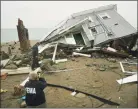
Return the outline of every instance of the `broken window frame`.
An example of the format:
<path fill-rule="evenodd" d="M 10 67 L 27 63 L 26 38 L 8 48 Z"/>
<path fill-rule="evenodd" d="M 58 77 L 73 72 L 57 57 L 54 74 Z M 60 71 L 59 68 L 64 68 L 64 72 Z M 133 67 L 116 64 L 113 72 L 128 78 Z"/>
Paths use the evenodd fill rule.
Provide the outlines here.
<path fill-rule="evenodd" d="M 105 33 L 105 32 L 104 28 L 100 25 L 94 25 L 96 26 L 90 27 L 90 28 L 93 35 L 95 36 L 100 34 Z M 92 30 L 92 28 L 95 28 L 97 33 L 94 33 Z M 96 28 L 99 26 L 102 30 L 101 32 Z"/>

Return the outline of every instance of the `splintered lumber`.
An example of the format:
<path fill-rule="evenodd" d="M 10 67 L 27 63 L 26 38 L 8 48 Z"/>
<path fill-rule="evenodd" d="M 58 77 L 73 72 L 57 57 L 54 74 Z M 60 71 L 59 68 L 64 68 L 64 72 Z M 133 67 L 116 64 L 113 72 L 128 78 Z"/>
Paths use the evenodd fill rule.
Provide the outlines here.
<path fill-rule="evenodd" d="M 138 81 L 137 78 L 137 74 L 130 76 L 116 81 L 119 82 L 117 83 L 122 84 L 129 83 Z"/>
<path fill-rule="evenodd" d="M 80 56 L 91 57 L 91 55 L 85 54 L 75 52 L 74 51 L 72 55 L 75 56 Z"/>
<path fill-rule="evenodd" d="M 12 70 L 6 69 L 1 69 L 1 73 L 8 73 L 8 75 L 14 75 L 23 74 L 27 74 L 31 71 L 30 67 L 23 67 L 21 68 L 16 69 Z"/>

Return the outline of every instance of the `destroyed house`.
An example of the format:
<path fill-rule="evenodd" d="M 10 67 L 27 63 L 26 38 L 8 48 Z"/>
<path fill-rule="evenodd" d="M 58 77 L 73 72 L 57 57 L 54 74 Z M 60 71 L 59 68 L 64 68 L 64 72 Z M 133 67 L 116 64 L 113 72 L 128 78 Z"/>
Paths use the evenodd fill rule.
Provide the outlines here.
<path fill-rule="evenodd" d="M 104 6 L 94 9 L 87 10 L 82 12 L 72 14 L 69 18 L 60 23 L 59 25 L 49 33 L 47 34 L 43 40 L 40 41 L 42 42 L 49 43 L 54 42 L 58 42 L 67 44 L 82 45 L 88 47 L 99 46 L 112 40 L 118 39 L 120 38 L 132 36 L 133 34 L 137 33 L 137 30 L 126 21 L 117 11 L 117 5 L 107 5 L 109 6 Z"/>

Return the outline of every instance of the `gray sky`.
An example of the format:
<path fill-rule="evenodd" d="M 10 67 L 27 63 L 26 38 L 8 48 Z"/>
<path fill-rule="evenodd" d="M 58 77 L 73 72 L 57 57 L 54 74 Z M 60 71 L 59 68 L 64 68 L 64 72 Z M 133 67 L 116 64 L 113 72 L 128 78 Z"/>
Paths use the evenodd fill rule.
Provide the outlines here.
<path fill-rule="evenodd" d="M 122 15 L 132 26 L 137 27 L 137 1 L 1 1 L 1 28 L 16 28 L 17 23 L 19 18 L 23 21 L 26 28 L 52 28 L 58 24 L 60 22 L 72 14 L 78 12 L 83 11 L 88 9 L 97 8 L 97 7 L 112 4 L 117 4 L 117 9 L 118 13 Z"/>

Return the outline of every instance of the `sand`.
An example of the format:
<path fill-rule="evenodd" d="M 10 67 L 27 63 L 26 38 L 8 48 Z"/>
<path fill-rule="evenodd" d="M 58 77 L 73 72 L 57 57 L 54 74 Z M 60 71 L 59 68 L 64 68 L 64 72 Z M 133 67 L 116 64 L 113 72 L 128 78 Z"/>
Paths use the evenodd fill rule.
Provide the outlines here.
<path fill-rule="evenodd" d="M 45 74 L 44 76 L 48 84 L 49 83 L 69 87 L 82 91 L 101 97 L 108 99 L 110 98 L 111 100 L 120 104 L 119 108 L 134 108 L 138 107 L 137 102 L 138 104 L 137 91 L 137 84 L 135 83 L 122 85 L 120 88 L 120 86 L 116 81 L 116 80 L 126 76 L 121 72 L 121 70 L 119 62 L 120 61 L 124 59 L 115 59 L 118 61 L 114 63 L 113 62 L 109 62 L 106 58 L 100 58 L 98 59 L 94 58 L 80 57 L 76 57 L 74 61 L 70 60 L 64 63 L 57 64 L 58 67 L 61 68 L 61 66 L 67 69 L 73 69 L 87 67 L 85 68 L 80 70 L 76 70 L 65 72 L 61 72 L 49 74 Z M 91 97 L 86 96 L 82 98 L 77 97 L 73 97 L 71 94 L 72 92 L 62 89 L 58 88 L 46 87 L 44 90 L 46 98 L 48 108 L 94 108 L 98 107 L 103 108 L 118 108 L 116 107 L 118 106 L 110 105 L 106 104 L 98 100 Z M 18 84 L 18 85 L 27 78 L 28 74 L 22 74 L 24 75 L 7 76 L 6 80 L 1 80 L 1 88 L 6 90 L 7 88 L 8 92 L 1 94 L 1 107 L 4 108 L 19 108 L 18 99 L 22 98 L 20 97 L 15 97 L 11 94 L 13 94 L 13 86 Z M 104 71 L 100 71 L 99 68 L 100 65 L 104 65 L 106 66 L 106 70 Z M 3 45 L 6 45 L 2 48 L 6 53 L 6 47 L 9 45 L 5 44 Z M 36 43 L 38 41 L 31 41 L 32 45 Z M 115 66 L 117 66 L 114 68 L 109 68 L 110 65 Z M 95 66 L 85 66 L 89 64 L 92 65 L 97 65 Z M 19 43 L 17 43 L 18 48 L 19 47 Z"/>

